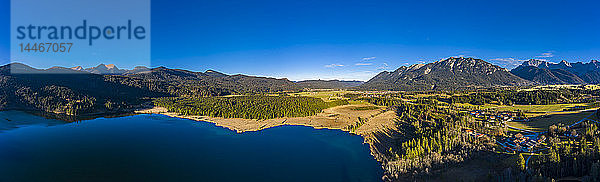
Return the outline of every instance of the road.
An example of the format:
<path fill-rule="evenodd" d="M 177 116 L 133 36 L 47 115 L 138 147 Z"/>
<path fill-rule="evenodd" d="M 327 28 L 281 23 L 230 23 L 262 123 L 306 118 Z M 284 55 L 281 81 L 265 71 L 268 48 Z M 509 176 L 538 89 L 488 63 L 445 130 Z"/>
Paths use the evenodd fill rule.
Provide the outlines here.
<path fill-rule="evenodd" d="M 529 155 L 529 156 L 526 160 L 525 168 L 527 169 L 528 167 L 528 163 L 532 155 Z"/>
<path fill-rule="evenodd" d="M 577 122 L 573 124 L 568 126 L 569 128 L 578 124 L 582 122 L 587 120 L 592 121 L 598 123 L 597 121 L 588 119 L 590 117 L 596 114 L 596 112 L 593 112 L 593 113 L 584 118 Z"/>

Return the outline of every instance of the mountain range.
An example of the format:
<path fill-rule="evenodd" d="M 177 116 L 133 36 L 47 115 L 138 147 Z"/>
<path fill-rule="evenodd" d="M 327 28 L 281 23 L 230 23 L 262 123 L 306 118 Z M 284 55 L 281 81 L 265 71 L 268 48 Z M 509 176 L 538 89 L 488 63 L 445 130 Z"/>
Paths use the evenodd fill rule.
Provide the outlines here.
<path fill-rule="evenodd" d="M 290 80 L 240 75 L 229 75 L 210 70 L 203 72 L 194 72 L 185 70 L 160 67 L 150 69 L 139 67 L 135 69 L 123 71 L 114 66 L 100 65 L 91 69 L 55 67 L 44 69 L 38 69 L 19 63 L 12 63 L 0 67 L 0 110 L 13 109 L 39 111 L 50 113 L 64 114 L 73 116 L 85 114 L 102 113 L 117 113 L 126 112 L 147 102 L 147 98 L 174 96 L 187 96 L 192 97 L 215 96 L 238 94 L 290 91 L 301 91 L 300 87 Z"/>
<path fill-rule="evenodd" d="M 596 60 L 586 63 L 569 63 L 565 61 L 557 64 L 539 60 L 530 60 L 509 72 L 508 70 L 479 59 L 458 57 L 441 60 L 432 63 L 403 66 L 392 72 L 383 71 L 368 81 L 312 80 L 293 82 L 287 79 L 251 76 L 239 74 L 231 75 L 212 70 L 201 72 L 195 72 L 181 69 L 137 67 L 130 70 L 120 69 L 113 65 L 100 65 L 89 68 L 75 67 L 71 68 L 53 67 L 46 69 L 37 69 L 18 62 L 0 66 L 0 109 L 15 109 L 39 111 L 50 113 L 64 113 L 68 115 L 78 115 L 82 113 L 102 113 L 121 112 L 137 107 L 146 102 L 148 98 L 171 96 L 203 97 L 208 96 L 221 96 L 235 94 L 257 94 L 269 92 L 300 91 L 304 89 L 347 89 L 370 90 L 403 90 L 408 91 L 447 90 L 504 86 L 515 86 L 545 84 L 577 84 L 600 83 L 599 64 Z"/>
<path fill-rule="evenodd" d="M 164 67 L 151 68 L 140 66 L 130 69 L 120 69 L 113 64 L 101 64 L 95 67 L 85 68 L 80 66 L 69 68 L 55 66 L 47 69 L 36 69 L 23 64 L 15 63 L 8 65 L 11 73 L 64 74 L 90 74 L 103 76 L 105 80 L 136 87 L 142 86 L 149 90 L 176 95 L 192 95 L 205 96 L 247 93 L 289 91 L 300 90 L 305 88 L 316 89 L 345 89 L 349 88 L 367 90 L 403 90 L 407 91 L 438 90 L 447 90 L 463 88 L 477 88 L 503 86 L 518 86 L 540 84 L 600 84 L 600 63 L 594 60 L 588 63 L 569 63 L 565 61 L 558 63 L 552 63 L 541 60 L 530 60 L 510 71 L 480 59 L 459 57 L 453 57 L 426 64 L 415 64 L 408 66 L 402 66 L 392 72 L 384 71 L 378 74 L 366 82 L 358 81 L 326 80 L 309 80 L 294 82 L 284 79 L 251 76 L 239 74 L 231 75 L 212 70 L 208 70 L 204 72 L 196 72 L 180 69 L 172 69 Z"/>
<path fill-rule="evenodd" d="M 355 87 L 361 85 L 363 81 L 324 80 L 309 80 L 294 82 L 289 81 L 286 79 L 279 79 L 263 77 L 257 77 L 238 74 L 236 75 L 229 75 L 213 70 L 208 70 L 204 72 L 195 72 L 179 69 L 171 69 L 164 67 L 159 67 L 151 69 L 143 66 L 138 66 L 130 70 L 124 69 L 120 69 L 113 64 L 99 64 L 98 66 L 87 68 L 79 66 L 68 68 L 55 66 L 48 69 L 35 69 L 25 65 L 17 66 L 18 67 L 28 67 L 22 72 L 45 73 L 63 73 L 67 74 L 78 73 L 89 73 L 102 75 L 125 76 L 132 78 L 168 81 L 175 81 L 182 80 L 193 81 L 214 82 L 221 86 L 232 87 L 236 86 L 240 87 L 242 86 L 246 88 L 263 87 L 262 91 L 270 91 L 297 90 L 302 88 L 319 89 L 341 89 Z M 230 88 L 233 90 L 245 90 L 241 88 Z M 233 84 L 223 83 L 224 82 L 233 82 Z M 278 89 L 274 87 L 281 87 L 285 89 Z M 21 71 L 15 67 L 15 71 Z M 270 89 L 264 89 L 268 87 Z"/>
<path fill-rule="evenodd" d="M 90 73 L 106 75 L 115 75 L 130 74 L 148 71 L 150 71 L 150 69 L 144 66 L 138 66 L 131 70 L 122 69 L 116 68 L 118 67 L 113 64 L 104 65 L 106 64 L 101 64 L 95 67 L 85 68 L 78 66 L 70 68 L 71 70 L 88 72 Z"/>
<path fill-rule="evenodd" d="M 600 84 L 600 62 L 593 60 L 588 63 L 577 62 L 575 63 L 570 63 L 564 60 L 559 63 L 551 63 L 546 61 L 532 59 L 522 63 L 522 64 L 511 71 L 511 73 L 533 82 L 540 84 Z"/>
<path fill-rule="evenodd" d="M 386 71 L 380 73 L 359 87 L 364 89 L 397 90 L 414 91 L 417 90 L 441 90 L 465 88 L 473 88 L 503 86 L 513 86 L 530 85 L 532 82 L 516 76 L 508 71 L 508 70 L 479 59 L 458 57 L 454 57 L 427 64 L 416 64 L 409 66 L 402 66 L 391 73 Z"/>

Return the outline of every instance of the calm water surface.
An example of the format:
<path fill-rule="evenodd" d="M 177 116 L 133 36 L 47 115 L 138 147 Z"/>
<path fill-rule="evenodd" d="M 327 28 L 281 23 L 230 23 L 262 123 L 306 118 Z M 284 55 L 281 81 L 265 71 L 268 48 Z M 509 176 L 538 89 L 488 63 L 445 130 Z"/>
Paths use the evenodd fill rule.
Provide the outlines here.
<path fill-rule="evenodd" d="M 362 138 L 337 130 L 317 129 L 299 126 L 286 126 L 267 129 L 262 131 L 239 134 L 212 124 L 158 115 L 139 115 L 115 118 L 102 118 L 72 123 L 48 119 L 16 111 L 0 111 L 0 182 L 25 181 L 41 182 L 46 181 L 380 181 L 382 174 L 379 164 L 370 156 L 368 146 L 362 143 Z"/>

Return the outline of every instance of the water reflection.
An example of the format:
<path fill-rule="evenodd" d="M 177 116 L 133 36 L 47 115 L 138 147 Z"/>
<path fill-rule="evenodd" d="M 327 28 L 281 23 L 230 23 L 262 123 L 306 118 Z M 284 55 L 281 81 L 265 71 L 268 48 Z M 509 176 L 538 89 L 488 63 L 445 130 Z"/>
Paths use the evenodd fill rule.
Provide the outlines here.
<path fill-rule="evenodd" d="M 361 137 L 337 130 L 318 129 L 300 126 L 288 126 L 272 128 L 257 132 L 237 133 L 210 123 L 194 121 L 158 115 L 140 115 L 112 118 L 101 118 L 77 122 L 71 122 L 41 117 L 18 111 L 0 112 L 0 173 L 0 181 L 180 181 L 380 181 L 382 173 L 380 166 L 370 155 L 368 146 L 362 143 Z"/>

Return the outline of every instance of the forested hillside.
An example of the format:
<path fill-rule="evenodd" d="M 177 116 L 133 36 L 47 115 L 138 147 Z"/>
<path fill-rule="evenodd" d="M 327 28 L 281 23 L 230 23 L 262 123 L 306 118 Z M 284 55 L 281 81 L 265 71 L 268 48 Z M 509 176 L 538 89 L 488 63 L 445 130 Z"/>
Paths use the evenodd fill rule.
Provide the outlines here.
<path fill-rule="evenodd" d="M 14 109 L 38 111 L 60 114 L 73 115 L 103 114 L 129 111 L 143 103 L 149 102 L 151 98 L 176 96 L 187 97 L 197 97 L 220 96 L 234 94 L 249 94 L 271 92 L 291 91 L 300 90 L 298 86 L 288 80 L 240 75 L 228 75 L 210 70 L 205 73 L 160 67 L 152 69 L 139 68 L 127 72 L 122 75 L 110 74 L 95 74 L 80 70 L 58 67 L 54 67 L 47 69 L 36 69 L 20 63 L 13 63 L 0 67 L 0 109 Z"/>
<path fill-rule="evenodd" d="M 414 103 L 402 101 L 399 96 L 385 95 L 380 97 L 361 99 L 370 103 L 383 106 L 387 106 L 395 109 L 398 116 L 395 122 L 397 129 L 381 135 L 377 140 L 392 140 L 391 145 L 385 150 L 378 150 L 384 158 L 383 165 L 388 177 L 390 177 L 389 181 L 414 181 L 420 175 L 429 173 L 433 171 L 457 164 L 478 156 L 478 151 L 488 150 L 490 147 L 488 140 L 479 140 L 472 137 L 468 134 L 464 132 L 464 128 L 470 128 L 484 131 L 483 127 L 472 122 L 473 118 L 469 115 L 465 113 L 461 113 L 458 109 L 451 109 L 451 105 L 431 99 L 417 99 Z"/>
<path fill-rule="evenodd" d="M 53 69 L 45 70 L 38 70 L 22 64 L 15 63 L 0 67 L 0 81 L 1 103 L 0 108 L 5 109 L 16 109 L 40 111 L 70 115 L 75 115 L 95 113 L 120 112 L 130 109 L 142 103 L 144 98 L 164 96 L 169 95 L 119 84 L 107 81 L 105 77 L 100 75 L 84 73 L 78 74 L 62 72 L 57 72 Z M 11 69 L 16 72 L 18 69 L 20 73 L 11 73 Z"/>
<path fill-rule="evenodd" d="M 164 67 L 152 68 L 151 71 L 109 77 L 110 81 L 130 86 L 147 89 L 153 91 L 167 93 L 178 96 L 220 96 L 234 94 L 261 93 L 268 92 L 295 91 L 300 90 L 300 88 L 292 82 L 288 80 L 263 77 L 258 77 L 242 75 L 228 75 L 210 70 L 206 72 L 193 72 L 185 70 L 175 69 L 169 69 Z"/>

